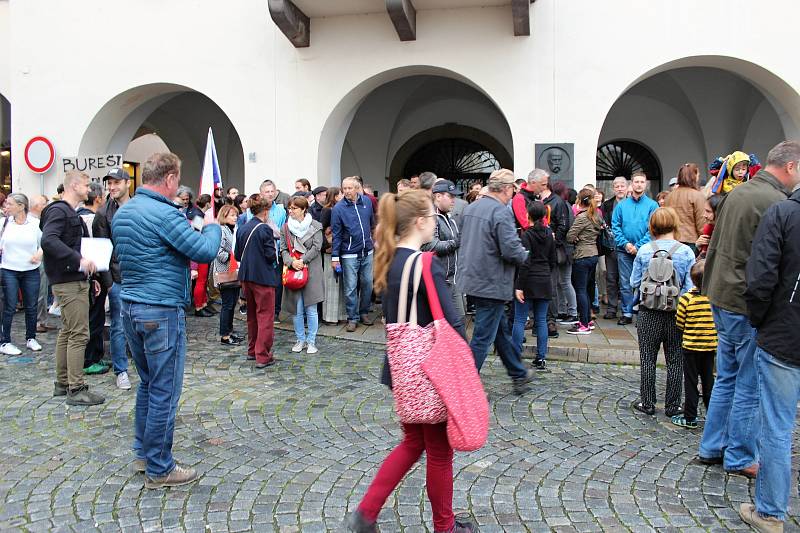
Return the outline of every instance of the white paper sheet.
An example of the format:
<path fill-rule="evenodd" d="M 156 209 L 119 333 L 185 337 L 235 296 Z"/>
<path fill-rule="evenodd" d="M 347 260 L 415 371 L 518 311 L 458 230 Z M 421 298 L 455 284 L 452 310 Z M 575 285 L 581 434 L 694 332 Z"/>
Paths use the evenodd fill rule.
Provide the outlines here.
<path fill-rule="evenodd" d="M 81 238 L 81 255 L 86 258 L 94 262 L 97 267 L 97 272 L 104 272 L 109 270 L 109 266 L 113 250 L 113 244 L 111 240 L 106 238 Z"/>

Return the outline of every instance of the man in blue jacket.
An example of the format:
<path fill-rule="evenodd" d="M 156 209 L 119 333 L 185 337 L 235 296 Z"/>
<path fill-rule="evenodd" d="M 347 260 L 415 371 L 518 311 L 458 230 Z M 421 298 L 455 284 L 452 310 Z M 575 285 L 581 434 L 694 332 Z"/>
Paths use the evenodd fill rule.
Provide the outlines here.
<path fill-rule="evenodd" d="M 634 261 L 639 248 L 651 240 L 648 227 L 650 216 L 658 207 L 657 203 L 646 195 L 647 178 L 644 172 L 638 171 L 633 174 L 631 180 L 632 194 L 614 208 L 612 218 L 612 228 L 617 248 L 617 259 L 619 275 L 620 293 L 622 297 L 622 317 L 618 320 L 618 325 L 627 325 L 632 323 L 634 297 L 630 279 Z"/>
<path fill-rule="evenodd" d="M 337 203 L 332 210 L 331 223 L 333 236 L 332 245 L 332 265 L 335 270 L 340 264 L 343 272 L 343 285 L 348 323 L 345 330 L 352 332 L 356 330 L 357 320 L 368 326 L 373 323 L 368 316 L 372 294 L 373 274 L 373 250 L 372 231 L 375 226 L 375 218 L 371 201 L 359 192 L 360 184 L 356 178 L 348 177 L 342 181 L 343 200 Z M 357 296 L 360 287 L 360 300 Z"/>
<path fill-rule="evenodd" d="M 145 488 L 154 488 L 181 485 L 193 481 L 198 476 L 194 469 L 177 466 L 172 455 L 172 449 L 175 418 L 182 387 L 186 347 L 185 310 L 190 302 L 189 260 L 207 264 L 214 260 L 220 245 L 221 231 L 217 224 L 206 225 L 201 232 L 195 231 L 173 201 L 180 183 L 180 159 L 172 153 L 155 153 L 143 164 L 142 185 L 132 199 L 119 208 L 112 221 L 112 234 L 116 256 L 119 261 L 122 283 L 120 294 L 122 303 L 121 312 L 126 338 L 140 378 L 135 410 L 133 451 L 137 470 L 146 473 Z"/>

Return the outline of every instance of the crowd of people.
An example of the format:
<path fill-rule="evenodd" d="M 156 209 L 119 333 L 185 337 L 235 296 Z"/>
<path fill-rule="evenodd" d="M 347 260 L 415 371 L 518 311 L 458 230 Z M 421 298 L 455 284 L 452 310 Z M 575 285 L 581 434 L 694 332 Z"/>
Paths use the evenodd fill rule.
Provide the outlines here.
<path fill-rule="evenodd" d="M 11 342 L 11 325 L 20 297 L 25 313 L 25 346 L 32 351 L 41 350 L 35 334 L 49 330 L 47 306 L 62 316 L 56 344 L 55 396 L 65 396 L 68 405 L 97 405 L 105 399 L 88 388 L 85 376 L 113 371 L 118 388 L 130 390 L 129 355 L 139 376 L 135 412 L 134 461 L 148 488 L 180 485 L 196 479 L 196 470 L 178 465 L 170 453 L 186 353 L 185 312 L 207 319 L 218 315 L 220 346 L 235 347 L 247 342 L 246 356 L 258 370 L 275 365 L 274 337 L 281 312 L 292 317 L 295 342 L 290 351 L 317 355 L 319 322 L 343 325 L 350 333 L 377 320 L 372 305 L 381 301 L 383 322 L 396 322 L 398 301 L 417 302 L 416 319 L 422 327 L 433 320 L 427 299 L 399 294 L 402 267 L 413 252 L 430 250 L 435 256 L 432 273 L 446 321 L 468 341 L 478 371 L 494 345 L 517 395 L 527 392 L 537 371 L 547 371 L 548 339 L 559 335 L 558 324 L 570 335 L 592 335 L 603 303 L 603 319 L 636 326 L 641 358 L 640 395 L 631 408 L 648 416 L 656 413 L 656 359 L 663 346 L 667 374 L 664 413 L 678 427 L 698 429 L 698 402 L 702 396 L 707 414 L 696 462 L 723 465 L 724 470 L 756 479 L 756 505 L 742 504 L 741 517 L 763 531 L 777 531 L 785 516 L 790 484 L 790 447 L 800 383 L 800 361 L 792 347 L 798 345 L 800 262 L 800 192 L 800 144 L 787 140 L 769 151 L 764 168 L 755 158 L 738 151 L 711 163 L 709 183 L 701 190 L 700 166 L 688 162 L 679 169 L 669 192 L 651 199 L 645 173 L 615 178 L 610 199 L 590 184 L 575 192 L 537 168 L 520 180 L 503 168 L 466 191 L 428 171 L 397 182 L 397 194 L 384 193 L 379 204 L 373 189 L 358 176 L 344 178 L 340 187 L 313 187 L 307 179 L 298 179 L 291 196 L 266 179 L 255 194 L 245 195 L 234 187 L 197 197 L 181 182 L 180 161 L 173 153 L 154 154 L 142 165 L 142 184 L 132 196 L 131 178 L 122 168 L 111 169 L 99 184 L 77 170 L 67 172 L 57 200 L 13 194 L 4 199 L 0 243 L 4 300 L 0 352 L 13 357 L 23 352 Z M 374 531 L 378 512 L 396 485 L 424 450 L 429 454 L 428 485 L 436 531 L 471 531 L 471 525 L 455 521 L 452 510 L 452 451 L 443 425 L 403 425 L 405 440 L 385 461 L 359 508 L 346 519 L 351 531 Z M 110 238 L 114 244 L 111 262 L 103 272 L 80 251 L 83 237 Z M 532 365 L 526 365 L 522 356 L 526 330 L 537 338 Z M 108 311 L 110 365 L 105 362 L 104 333 Z M 234 331 L 236 313 L 247 320 L 245 334 Z M 472 315 L 472 336 L 467 338 L 467 316 Z"/>

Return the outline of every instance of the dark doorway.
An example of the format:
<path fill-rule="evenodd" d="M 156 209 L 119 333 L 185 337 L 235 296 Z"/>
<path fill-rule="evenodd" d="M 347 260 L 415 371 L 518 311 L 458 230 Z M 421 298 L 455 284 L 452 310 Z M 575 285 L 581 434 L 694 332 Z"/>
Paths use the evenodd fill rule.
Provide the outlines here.
<path fill-rule="evenodd" d="M 447 179 L 453 182 L 461 189 L 466 189 L 474 182 L 486 183 L 491 172 L 503 168 L 497 156 L 485 146 L 475 141 L 459 138 L 448 138 L 434 141 L 423 146 L 413 153 L 405 165 L 403 174 L 407 177 L 427 171 L 434 172 L 438 177 Z"/>

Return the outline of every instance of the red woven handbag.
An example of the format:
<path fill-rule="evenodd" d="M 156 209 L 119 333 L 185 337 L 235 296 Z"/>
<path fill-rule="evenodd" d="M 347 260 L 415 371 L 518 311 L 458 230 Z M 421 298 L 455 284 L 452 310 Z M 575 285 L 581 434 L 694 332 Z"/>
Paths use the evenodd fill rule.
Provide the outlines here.
<path fill-rule="evenodd" d="M 433 319 L 433 335 L 434 339 L 430 354 L 422 363 L 423 370 L 432 383 L 445 405 L 448 413 L 447 424 L 448 441 L 453 449 L 461 451 L 472 451 L 481 448 L 487 440 L 489 423 L 489 408 L 487 398 L 477 371 L 471 349 L 464 339 L 459 335 L 445 319 L 431 271 L 432 252 L 423 254 L 423 276 Z"/>
<path fill-rule="evenodd" d="M 403 269 L 399 297 L 397 322 L 386 324 L 387 343 L 386 347 L 392 381 L 392 389 L 396 411 L 401 423 L 440 423 L 447 420 L 447 408 L 431 382 L 422 369 L 423 362 L 431 353 L 434 343 L 434 324 L 421 328 L 417 323 L 417 295 L 423 268 L 420 264 L 415 272 L 409 321 L 406 322 L 408 286 L 411 267 L 421 254 L 417 251 L 407 259 Z"/>

